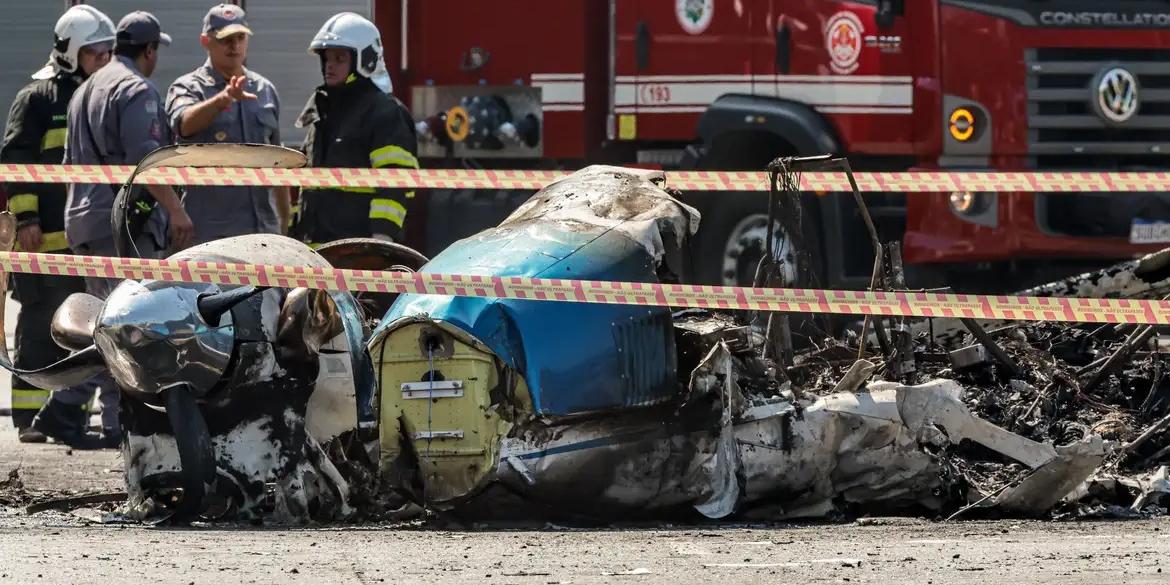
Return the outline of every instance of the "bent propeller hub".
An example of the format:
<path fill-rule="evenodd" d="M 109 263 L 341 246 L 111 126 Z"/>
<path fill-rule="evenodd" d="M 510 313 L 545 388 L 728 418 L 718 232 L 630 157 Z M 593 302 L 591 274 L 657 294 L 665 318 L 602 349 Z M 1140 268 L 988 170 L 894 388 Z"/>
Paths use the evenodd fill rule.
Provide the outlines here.
<path fill-rule="evenodd" d="M 95 342 L 110 368 L 112 375 L 123 388 L 141 393 L 157 394 L 172 386 L 186 385 L 196 397 L 205 397 L 222 378 L 228 367 L 234 343 L 234 333 L 230 312 L 224 314 L 216 324 L 205 323 L 198 309 L 198 299 L 204 294 L 220 292 L 214 285 L 179 285 L 175 283 L 124 281 L 115 288 L 107 301 L 95 331 Z"/>

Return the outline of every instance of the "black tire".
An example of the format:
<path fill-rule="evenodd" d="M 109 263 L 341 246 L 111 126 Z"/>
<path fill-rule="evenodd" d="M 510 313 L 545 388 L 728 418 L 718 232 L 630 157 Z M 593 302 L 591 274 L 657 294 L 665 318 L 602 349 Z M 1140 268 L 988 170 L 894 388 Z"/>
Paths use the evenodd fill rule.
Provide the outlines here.
<path fill-rule="evenodd" d="M 768 193 L 763 191 L 756 193 L 707 193 L 708 200 L 701 210 L 703 215 L 691 252 L 697 282 L 702 284 L 752 286 L 757 265 L 766 251 L 767 205 Z M 797 254 L 803 254 L 808 268 L 804 274 L 794 274 L 789 286 L 816 287 L 823 283 L 825 271 L 821 241 L 819 217 L 814 196 L 802 197 L 801 237 L 791 238 L 791 257 L 794 261 Z M 787 227 L 796 228 L 796 222 L 777 217 L 776 222 L 780 241 L 792 236 L 787 233 Z"/>
<path fill-rule="evenodd" d="M 176 517 L 185 518 L 196 516 L 203 511 L 205 495 L 213 492 L 216 475 L 216 463 L 209 430 L 194 398 L 186 388 L 176 387 L 166 390 L 166 406 L 167 416 L 173 431 L 180 459 L 183 497 L 176 510 Z"/>
<path fill-rule="evenodd" d="M 699 231 L 693 241 L 691 256 L 694 276 L 698 283 L 748 286 L 752 284 L 759 258 L 763 256 L 767 237 L 759 235 L 761 230 L 755 229 L 756 242 L 746 242 L 747 247 L 757 247 L 752 256 L 733 263 L 725 258 L 729 249 L 735 245 L 737 227 L 743 228 L 743 222 L 754 215 L 763 217 L 761 225 L 766 231 L 767 223 L 768 188 L 762 184 L 760 190 L 752 192 L 709 192 L 690 197 L 702 214 Z M 692 153 L 695 168 L 703 170 L 740 170 L 763 171 L 775 157 L 796 153 L 795 147 L 773 134 L 765 132 L 734 132 L 717 136 L 705 151 Z M 809 287 L 823 283 L 825 273 L 816 196 L 802 196 L 802 212 L 803 250 L 798 250 L 807 260 L 808 271 L 789 285 Z M 779 224 L 784 225 L 794 223 L 781 218 Z"/>

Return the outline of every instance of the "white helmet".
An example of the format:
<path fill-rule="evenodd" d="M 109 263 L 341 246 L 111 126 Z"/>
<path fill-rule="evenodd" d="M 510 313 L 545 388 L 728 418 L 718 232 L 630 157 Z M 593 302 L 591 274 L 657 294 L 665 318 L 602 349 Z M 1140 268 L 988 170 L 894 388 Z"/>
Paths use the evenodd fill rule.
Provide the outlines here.
<path fill-rule="evenodd" d="M 360 15 L 350 12 L 343 12 L 330 17 L 310 42 L 309 53 L 316 53 L 327 48 L 346 48 L 353 51 L 355 58 L 355 70 L 361 75 L 369 79 L 384 92 L 391 93 L 391 81 L 385 66 L 383 49 L 379 31 L 373 23 Z"/>
<path fill-rule="evenodd" d="M 55 40 L 48 64 L 32 75 L 33 79 L 48 79 L 60 71 L 72 73 L 78 69 L 78 52 L 82 46 L 105 42 L 113 43 L 116 37 L 114 23 L 103 13 L 89 5 L 77 5 L 66 11 L 58 20 L 54 29 Z"/>

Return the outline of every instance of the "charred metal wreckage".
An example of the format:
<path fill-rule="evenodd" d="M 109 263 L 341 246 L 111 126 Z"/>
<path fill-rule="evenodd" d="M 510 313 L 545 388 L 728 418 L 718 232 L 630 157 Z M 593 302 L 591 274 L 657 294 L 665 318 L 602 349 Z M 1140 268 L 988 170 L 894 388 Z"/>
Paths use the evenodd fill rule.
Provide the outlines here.
<path fill-rule="evenodd" d="M 410 504 L 465 517 L 508 519 L 684 516 L 786 518 L 897 511 L 939 514 L 1151 513 L 1170 484 L 1164 464 L 1170 457 L 1170 394 L 1159 336 L 1143 328 L 1008 324 L 989 331 L 975 321 L 951 325 L 890 319 L 866 323 L 850 341 L 793 340 L 817 325 L 806 316 L 412 294 L 362 296 L 304 289 L 237 287 L 144 280 L 122 282 L 105 301 L 77 294 L 56 315 L 54 338 L 76 352 L 51 368 L 18 374 L 49 389 L 67 386 L 108 367 L 124 392 L 126 514 L 141 520 L 168 516 L 289 521 L 373 519 Z M 374 240 L 343 240 L 316 250 L 280 236 L 248 236 L 216 241 L 183 251 L 175 259 L 591 280 L 675 282 L 683 272 L 699 214 L 673 197 L 660 172 L 593 165 L 546 187 L 498 226 L 457 242 L 430 261 L 408 248 Z M 172 147 L 149 157 L 137 171 L 160 165 L 300 166 L 304 159 L 281 149 L 223 145 Z M 831 167 L 849 171 L 845 160 L 817 157 L 773 162 L 769 225 L 800 219 L 799 170 Z M 799 243 L 774 247 L 769 233 L 767 253 L 757 272 L 758 286 L 791 286 L 807 272 Z M 875 261 L 872 288 L 904 288 L 896 246 L 883 246 L 871 229 Z M 1113 293 L 1157 292 L 1170 281 L 1145 259 L 1123 269 L 1134 273 Z M 122 191 L 113 221 L 116 233 L 125 234 L 133 177 Z M 799 241 L 800 224 L 780 230 Z"/>

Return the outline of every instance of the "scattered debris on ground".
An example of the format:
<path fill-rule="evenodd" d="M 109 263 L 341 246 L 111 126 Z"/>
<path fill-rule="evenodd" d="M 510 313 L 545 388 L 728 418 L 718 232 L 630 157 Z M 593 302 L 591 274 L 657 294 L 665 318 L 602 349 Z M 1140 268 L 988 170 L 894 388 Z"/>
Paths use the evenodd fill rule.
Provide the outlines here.
<path fill-rule="evenodd" d="M 20 476 L 19 468 L 14 468 L 8 471 L 6 479 L 0 480 L 0 506 L 9 506 L 13 507 L 25 505 L 32 500 L 32 496 L 28 493 Z"/>
<path fill-rule="evenodd" d="M 1075 445 L 1100 438 L 1101 459 L 1087 479 L 1069 486 L 1060 502 L 1053 502 L 1052 513 L 1060 517 L 1085 516 L 1147 516 L 1167 513 L 1159 498 L 1170 490 L 1167 474 L 1170 450 L 1170 339 L 1155 326 L 1037 322 L 975 323 L 985 342 L 961 324 L 940 319 L 898 323 L 916 331 L 912 356 L 882 355 L 877 343 L 869 343 L 867 359 L 857 359 L 858 345 L 831 340 L 796 357 L 792 374 L 810 380 L 810 391 L 822 394 L 859 385 L 857 372 L 875 371 L 873 378 L 916 384 L 949 379 L 962 386 L 962 399 L 971 412 L 993 425 L 1033 441 L 1053 445 Z M 1148 298 L 1166 293 L 1170 276 L 1156 270 L 1170 254 L 1170 249 L 1144 258 L 1021 293 L 1026 294 L 1090 295 L 1096 298 Z M 1034 472 L 1026 466 L 962 440 L 947 453 L 951 472 L 985 504 L 994 503 Z M 912 363 L 914 368 L 899 376 L 890 371 L 890 362 Z"/>
<path fill-rule="evenodd" d="M 202 381 L 214 399 L 169 391 L 163 418 L 154 402 L 128 403 L 127 504 L 122 514 L 92 513 L 102 521 L 141 521 L 378 522 L 424 517 L 431 511 L 463 521 L 743 518 L 771 520 L 910 513 L 943 518 L 984 516 L 1135 517 L 1166 514 L 1161 497 L 1170 491 L 1170 340 L 1153 326 L 866 318 L 857 332 L 805 344 L 793 342 L 816 324 L 803 315 L 402 294 L 373 330 L 349 293 L 314 296 L 304 290 L 235 289 L 190 299 L 190 316 L 202 319 L 217 298 L 239 323 L 253 323 L 257 369 L 242 370 L 227 356 L 240 351 L 241 339 L 224 337 L 218 373 Z M 420 272 L 670 283 L 680 274 L 686 241 L 697 229 L 699 214 L 675 199 L 658 172 L 592 166 L 548 187 L 498 227 L 460 241 L 420 268 Z M 1167 252 L 1036 289 L 1033 294 L 1160 297 L 1168 288 Z M 841 158 L 779 159 L 771 169 L 785 193 L 769 195 L 769 213 L 781 221 L 800 216 L 798 171 L 849 167 Z M 870 289 L 906 290 L 898 245 L 880 243 L 859 193 L 854 193 L 877 257 Z M 755 286 L 793 286 L 807 270 L 806 257 L 771 245 L 756 275 Z M 32 506 L 31 510 L 110 504 L 116 494 L 69 497 Z M 280 250 L 280 255 L 322 263 L 329 250 Z M 25 498 L 17 473 L 0 485 L 0 497 Z M 240 238 L 191 250 L 243 254 Z M 289 243 L 274 235 L 250 241 L 270 255 Z M 160 298 L 135 294 L 131 300 L 152 308 Z M 158 369 L 156 361 L 134 358 L 135 367 Z M 182 429 L 189 420 L 206 420 L 206 429 Z M 171 294 L 171 284 L 154 282 L 152 292 Z M 799 225 L 785 231 L 800 239 Z"/>

